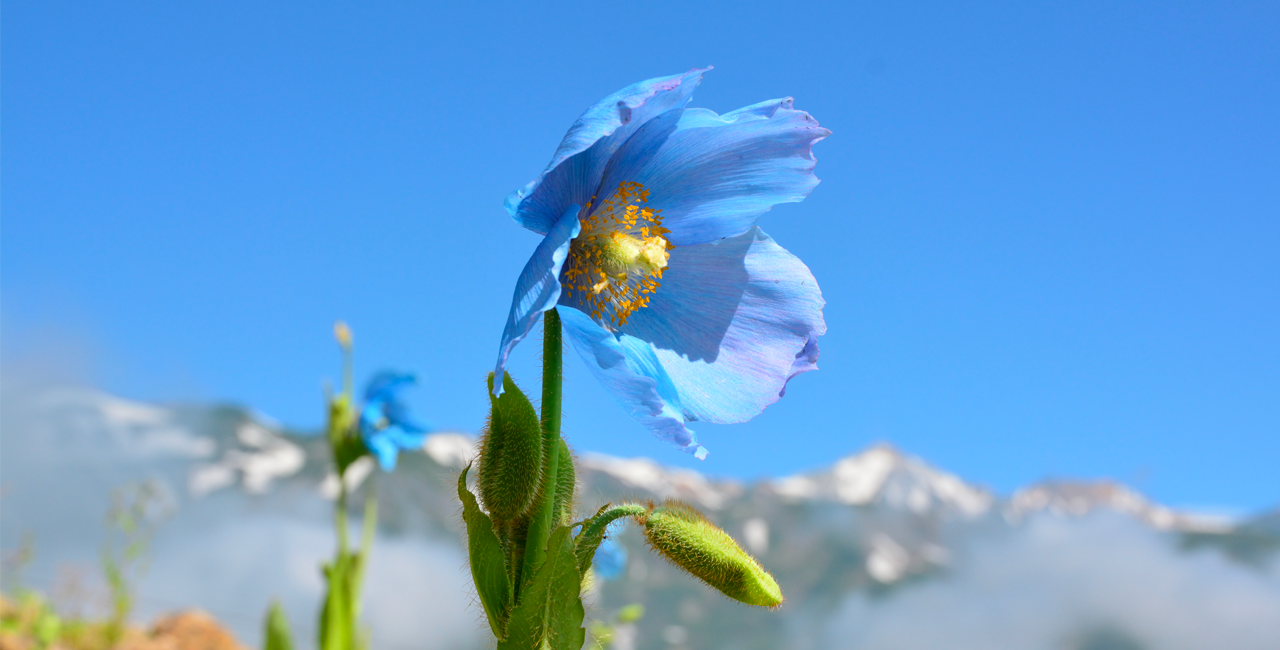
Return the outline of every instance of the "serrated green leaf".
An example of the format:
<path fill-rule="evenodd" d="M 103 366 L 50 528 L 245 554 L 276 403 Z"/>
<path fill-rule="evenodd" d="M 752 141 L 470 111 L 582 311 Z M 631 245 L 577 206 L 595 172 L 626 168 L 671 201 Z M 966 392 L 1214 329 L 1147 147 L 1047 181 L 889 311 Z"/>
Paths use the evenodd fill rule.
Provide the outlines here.
<path fill-rule="evenodd" d="M 534 571 L 532 576 L 525 582 L 520 600 L 512 611 L 507 627 L 507 638 L 498 644 L 498 650 L 580 650 L 585 642 L 586 631 L 582 626 L 585 613 L 580 597 L 580 574 L 578 570 L 573 540 L 570 535 L 570 527 L 562 527 L 556 529 L 548 539 L 546 558 Z"/>
<path fill-rule="evenodd" d="M 512 588 L 508 577 L 504 553 L 490 518 L 479 507 L 476 498 L 466 487 L 466 479 L 470 465 L 459 474 L 458 495 L 463 505 L 463 515 L 467 528 L 469 558 L 473 580 L 493 634 L 500 640 L 506 637 L 507 617 L 512 597 Z"/>
<path fill-rule="evenodd" d="M 285 612 L 278 601 L 274 601 L 269 609 L 265 624 L 264 638 L 265 642 L 264 650 L 293 650 L 291 633 Z"/>

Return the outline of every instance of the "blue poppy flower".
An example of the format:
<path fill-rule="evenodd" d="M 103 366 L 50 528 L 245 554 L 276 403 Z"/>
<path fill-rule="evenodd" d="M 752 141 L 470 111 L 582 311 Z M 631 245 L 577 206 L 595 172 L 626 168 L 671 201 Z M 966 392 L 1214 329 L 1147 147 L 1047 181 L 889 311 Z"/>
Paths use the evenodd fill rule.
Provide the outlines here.
<path fill-rule="evenodd" d="M 702 458 L 705 454 L 686 422 L 734 423 L 749 420 L 783 395 L 790 378 L 817 367 L 817 337 L 825 333 L 821 292 L 809 268 L 754 225 L 762 214 L 778 203 L 801 201 L 817 183 L 811 146 L 831 133 L 786 98 L 763 102 L 723 114 L 685 107 L 706 69 L 684 74 L 644 81 L 618 91 L 588 109 L 570 128 L 543 174 L 507 199 L 507 211 L 520 225 L 545 236 L 519 277 L 500 347 L 495 375 L 501 377 L 513 347 L 530 332 L 544 311 L 557 307 L 567 336 L 593 373 L 631 415 L 659 436 Z"/>
<path fill-rule="evenodd" d="M 363 442 L 385 471 L 394 470 L 399 450 L 419 450 L 424 443 L 428 428 L 409 417 L 405 404 L 399 398 L 400 391 L 417 381 L 415 375 L 383 371 L 372 378 L 366 388 L 358 425 Z"/>
<path fill-rule="evenodd" d="M 606 537 L 598 547 L 593 558 L 593 565 L 596 576 L 605 581 L 613 580 L 621 576 L 627 565 L 628 559 L 626 548 L 618 544 L 610 537 Z"/>

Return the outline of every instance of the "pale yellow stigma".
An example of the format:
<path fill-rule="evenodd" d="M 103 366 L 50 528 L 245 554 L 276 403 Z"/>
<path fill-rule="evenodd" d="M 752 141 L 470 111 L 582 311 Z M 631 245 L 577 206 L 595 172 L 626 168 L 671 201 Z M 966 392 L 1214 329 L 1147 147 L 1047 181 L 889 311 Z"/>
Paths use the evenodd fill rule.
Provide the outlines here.
<path fill-rule="evenodd" d="M 613 196 L 592 213 L 588 204 L 583 211 L 589 215 L 581 221 L 581 233 L 573 241 L 561 281 L 567 297 L 581 299 L 592 317 L 608 326 L 621 327 L 632 313 L 648 305 L 649 298 L 657 289 L 669 259 L 669 250 L 674 247 L 665 236 L 669 231 L 662 227 L 661 211 L 644 206 L 650 192 L 637 182 L 622 182 Z"/>

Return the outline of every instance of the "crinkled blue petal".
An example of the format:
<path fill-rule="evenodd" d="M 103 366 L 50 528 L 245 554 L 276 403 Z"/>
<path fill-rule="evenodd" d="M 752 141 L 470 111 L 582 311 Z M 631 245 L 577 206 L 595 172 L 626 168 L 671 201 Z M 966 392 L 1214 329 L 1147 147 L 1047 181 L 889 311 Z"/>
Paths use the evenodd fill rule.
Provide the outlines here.
<path fill-rule="evenodd" d="M 648 307 L 635 311 L 621 331 L 624 339 L 644 344 L 678 395 L 667 403 L 679 406 L 683 420 L 728 423 L 745 422 L 779 399 L 788 381 L 798 373 L 816 368 L 817 352 L 816 338 L 827 331 L 821 310 L 825 304 L 815 278 L 802 261 L 778 245 L 756 226 L 741 235 L 708 244 L 672 248 L 668 267 Z"/>
<path fill-rule="evenodd" d="M 360 429 L 371 431 L 383 426 L 385 421 L 412 431 L 425 431 L 427 427 L 411 418 L 408 413 L 407 407 L 399 398 L 401 391 L 416 382 L 416 376 L 410 373 L 400 373 L 392 371 L 381 371 L 366 384 L 364 405 L 360 413 Z"/>
<path fill-rule="evenodd" d="M 393 471 L 396 465 L 399 450 L 394 443 L 385 438 L 374 436 L 364 436 L 365 445 L 377 460 L 381 468 L 385 471 Z"/>
<path fill-rule="evenodd" d="M 412 433 L 425 432 L 429 427 L 409 414 L 407 405 L 401 401 L 398 400 L 386 403 L 384 407 L 384 413 L 389 423 Z"/>
<path fill-rule="evenodd" d="M 817 334 L 811 335 L 804 348 L 797 352 L 787 382 L 802 373 L 817 369 L 817 362 L 819 355 L 819 351 L 817 343 Z M 779 393 L 779 397 L 784 397 L 786 392 L 786 384 Z"/>
<path fill-rule="evenodd" d="M 667 236 L 675 246 L 695 245 L 742 234 L 775 204 L 802 201 L 819 182 L 813 172 L 816 163 L 811 146 L 831 133 L 807 113 L 793 108 L 791 98 L 766 101 L 721 115 L 705 109 L 671 111 L 647 122 L 612 157 L 601 182 L 602 192 L 613 193 L 621 182 L 639 182 L 650 191 L 646 205 L 661 210 L 663 225 L 672 232 Z"/>
<path fill-rule="evenodd" d="M 536 179 L 507 197 L 506 208 L 513 219 L 523 226 L 541 234 L 548 233 L 569 205 L 587 205 L 596 193 L 605 167 L 618 149 L 642 126 L 655 117 L 685 106 L 707 68 L 693 70 L 684 74 L 652 79 L 636 83 L 610 95 L 586 110 L 573 124 L 562 141 L 546 170 Z"/>
<path fill-rule="evenodd" d="M 701 458 L 705 457 L 706 451 L 696 440 L 694 432 L 686 428 L 678 392 L 649 344 L 632 336 L 617 336 L 597 324 L 588 316 L 575 308 L 562 306 L 559 311 L 565 334 L 593 374 L 625 411 L 660 438 L 668 441 Z"/>
<path fill-rule="evenodd" d="M 371 401 L 365 403 L 361 410 L 359 426 L 362 432 L 367 431 L 372 432 L 377 430 L 382 424 L 384 417 L 384 408 L 385 402 L 379 401 Z"/>
<path fill-rule="evenodd" d="M 366 446 L 377 459 L 381 467 L 386 471 L 394 470 L 399 450 L 419 450 L 424 444 L 427 434 L 421 431 L 413 432 L 397 426 L 389 426 L 374 432 L 363 433 L 362 437 Z"/>
<path fill-rule="evenodd" d="M 570 242 L 581 231 L 578 217 L 579 205 L 570 205 L 536 248 L 517 280 L 510 311 L 502 336 L 498 358 L 494 372 L 493 395 L 501 395 L 506 362 L 511 352 L 518 343 L 526 337 L 540 318 L 543 312 L 554 307 L 561 294 L 559 275 L 570 248 Z"/>
<path fill-rule="evenodd" d="M 366 386 L 364 399 L 366 403 L 385 402 L 394 400 L 399 392 L 416 381 L 415 375 L 411 373 L 402 373 L 391 371 L 381 371 L 372 378 Z"/>

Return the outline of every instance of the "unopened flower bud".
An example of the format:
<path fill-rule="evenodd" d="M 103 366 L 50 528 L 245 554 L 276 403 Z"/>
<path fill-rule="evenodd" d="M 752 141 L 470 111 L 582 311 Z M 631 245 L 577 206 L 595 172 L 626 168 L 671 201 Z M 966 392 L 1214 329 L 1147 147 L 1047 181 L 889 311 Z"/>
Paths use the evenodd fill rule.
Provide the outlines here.
<path fill-rule="evenodd" d="M 730 536 L 707 520 L 693 508 L 681 502 L 669 501 L 643 517 L 646 537 L 651 546 L 670 561 L 731 598 L 747 604 L 768 607 L 780 605 L 784 599 L 780 589 L 773 577 L 761 567 L 757 561 L 739 547 Z"/>
<path fill-rule="evenodd" d="M 350 348 L 352 344 L 352 332 L 348 325 L 343 321 L 336 321 L 334 325 L 334 334 L 335 338 L 341 347 L 346 348 Z"/>
<path fill-rule="evenodd" d="M 536 497 L 542 469 L 543 441 L 538 414 L 527 398 L 514 382 L 509 373 L 504 373 L 504 393 L 499 397 L 492 396 L 493 373 L 488 378 L 489 397 L 491 404 L 490 418 L 480 446 L 478 480 L 480 496 L 494 521 L 511 521 L 526 513 Z"/>

